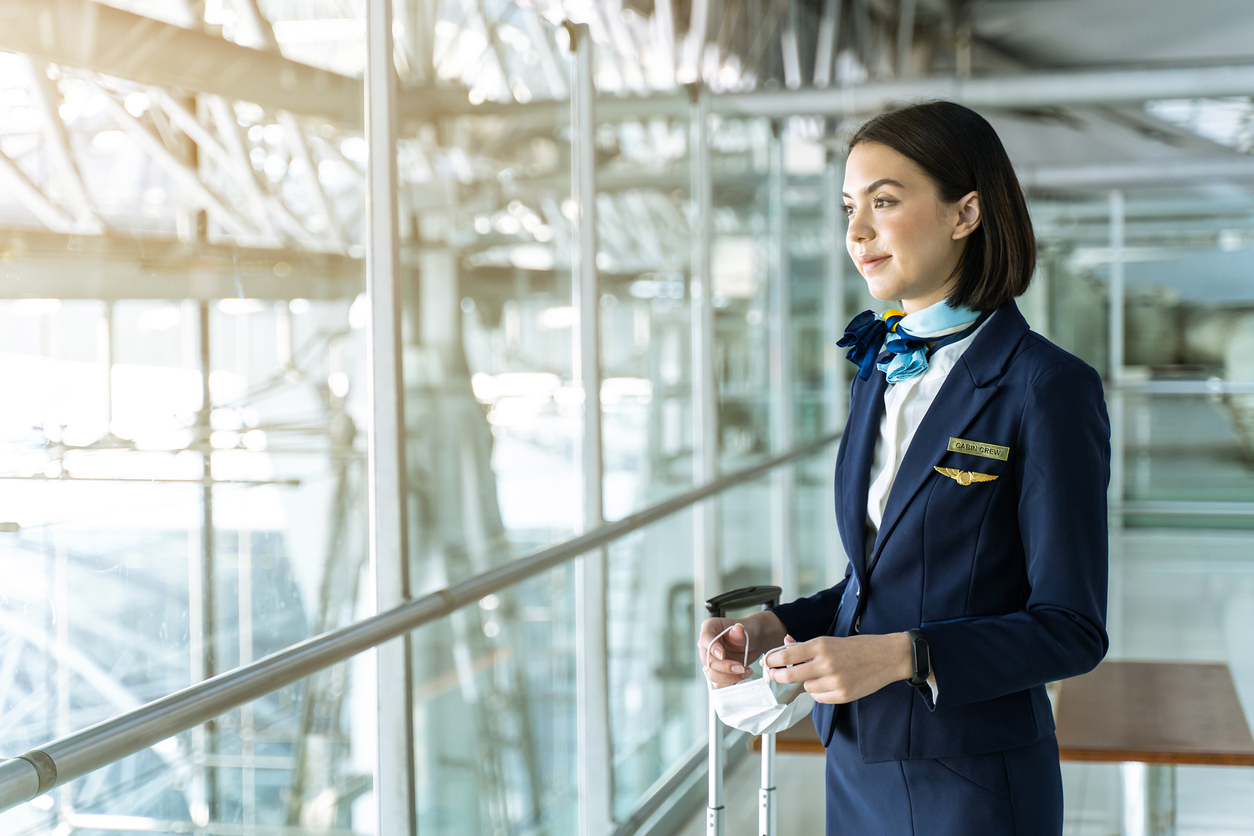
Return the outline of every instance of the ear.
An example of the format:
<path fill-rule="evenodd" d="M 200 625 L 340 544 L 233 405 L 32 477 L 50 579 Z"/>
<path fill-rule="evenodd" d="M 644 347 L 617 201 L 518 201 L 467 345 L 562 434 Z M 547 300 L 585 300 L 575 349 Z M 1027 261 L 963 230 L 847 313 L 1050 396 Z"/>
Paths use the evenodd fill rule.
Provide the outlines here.
<path fill-rule="evenodd" d="M 955 227 L 952 236 L 953 240 L 959 240 L 969 236 L 980 226 L 981 216 L 978 192 L 972 191 L 961 198 L 954 204 L 956 211 Z"/>

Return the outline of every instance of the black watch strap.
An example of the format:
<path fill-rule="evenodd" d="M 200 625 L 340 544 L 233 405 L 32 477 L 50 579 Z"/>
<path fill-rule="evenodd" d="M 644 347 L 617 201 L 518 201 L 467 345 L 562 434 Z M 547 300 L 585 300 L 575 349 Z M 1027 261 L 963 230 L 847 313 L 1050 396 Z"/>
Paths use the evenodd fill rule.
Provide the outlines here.
<path fill-rule="evenodd" d="M 906 632 L 911 641 L 913 669 L 913 675 L 911 679 L 907 680 L 910 685 L 919 688 L 926 687 L 928 678 L 931 672 L 930 650 L 926 639 L 921 631 L 917 629 L 911 629 Z"/>

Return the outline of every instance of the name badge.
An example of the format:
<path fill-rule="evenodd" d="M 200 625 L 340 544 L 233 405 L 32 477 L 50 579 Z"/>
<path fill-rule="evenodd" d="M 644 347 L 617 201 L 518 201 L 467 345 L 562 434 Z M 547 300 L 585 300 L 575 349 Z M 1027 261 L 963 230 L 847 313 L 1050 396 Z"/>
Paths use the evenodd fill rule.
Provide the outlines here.
<path fill-rule="evenodd" d="M 987 443 L 951 437 L 948 444 L 948 451 L 962 453 L 1004 461 L 1008 460 L 1009 448 Z"/>

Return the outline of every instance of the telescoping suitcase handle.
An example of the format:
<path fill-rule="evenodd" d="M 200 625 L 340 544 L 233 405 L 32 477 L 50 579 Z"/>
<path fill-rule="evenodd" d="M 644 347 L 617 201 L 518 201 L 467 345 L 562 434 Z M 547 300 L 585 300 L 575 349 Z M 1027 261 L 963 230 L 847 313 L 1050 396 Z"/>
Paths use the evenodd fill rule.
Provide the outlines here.
<path fill-rule="evenodd" d="M 706 836 L 725 836 L 723 793 L 723 728 L 712 706 L 709 712 L 709 796 L 707 808 Z M 782 591 L 780 587 L 768 585 L 741 588 L 714 597 L 706 601 L 706 609 L 712 617 L 723 617 L 727 611 L 752 607 L 778 605 Z M 762 735 L 761 785 L 759 791 L 759 836 L 773 836 L 775 830 L 774 773 L 775 738 L 773 734 Z"/>
<path fill-rule="evenodd" d="M 721 594 L 706 601 L 706 608 L 712 617 L 722 617 L 727 611 L 755 606 L 774 606 L 778 605 L 782 590 L 777 586 L 755 586 L 746 587 Z"/>

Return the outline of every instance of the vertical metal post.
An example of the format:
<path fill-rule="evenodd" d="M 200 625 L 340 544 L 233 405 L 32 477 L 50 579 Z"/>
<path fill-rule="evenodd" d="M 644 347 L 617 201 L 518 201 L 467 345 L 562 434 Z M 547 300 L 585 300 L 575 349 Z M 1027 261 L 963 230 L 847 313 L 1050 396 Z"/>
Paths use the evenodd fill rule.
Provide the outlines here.
<path fill-rule="evenodd" d="M 252 663 L 254 647 L 252 551 L 252 531 L 245 522 L 236 529 L 237 609 L 238 628 L 237 633 L 238 663 L 241 667 Z M 241 819 L 246 827 L 256 825 L 255 713 L 253 703 L 240 706 L 241 796 Z M 249 362 L 251 354 L 251 318 L 245 313 L 235 317 L 235 356 L 236 372 L 247 387 L 249 377 Z"/>
<path fill-rule="evenodd" d="M 1108 356 L 1109 374 L 1114 398 L 1111 405 L 1122 412 L 1122 390 L 1125 335 L 1125 285 L 1124 270 L 1125 248 L 1125 199 L 1122 190 L 1111 190 L 1109 198 L 1110 247 L 1111 251 L 1109 298 L 1109 341 Z M 1112 413 L 1112 454 L 1110 490 L 1111 510 L 1120 518 L 1124 498 L 1123 430 L 1122 420 L 1117 421 Z M 1115 445 L 1116 435 L 1120 443 Z"/>
<path fill-rule="evenodd" d="M 572 377 L 580 383 L 584 394 L 580 457 L 584 507 L 583 524 L 585 532 L 603 525 L 603 464 L 601 434 L 599 294 L 596 261 L 597 257 L 594 86 L 593 69 L 594 46 L 588 25 L 572 25 L 571 40 L 575 53 L 571 106 L 572 168 L 572 197 L 575 207 L 575 249 L 572 282 L 572 305 L 579 315 L 573 332 Z M 580 820 L 580 836 L 599 836 L 612 830 L 612 790 L 606 602 L 606 550 L 600 548 L 575 560 L 576 608 L 577 745 Z"/>
<path fill-rule="evenodd" d="M 216 595 L 216 550 L 211 438 L 212 430 L 212 407 L 210 382 L 212 370 L 209 302 L 203 300 L 199 305 L 199 357 L 202 380 L 202 406 L 197 416 L 197 442 L 201 450 L 202 466 L 202 517 L 199 566 L 201 607 L 202 659 L 201 677 L 208 680 L 217 674 Z M 218 819 L 218 792 L 216 766 L 204 766 L 205 807 L 204 814 L 206 823 Z M 205 761 L 211 761 L 216 752 L 216 721 L 212 720 L 203 725 Z"/>
<path fill-rule="evenodd" d="M 71 734 L 74 730 L 71 726 L 71 667 L 70 654 L 71 650 L 70 621 L 71 608 L 69 578 L 69 561 L 63 526 L 56 526 L 53 532 L 54 542 L 53 593 L 55 620 L 56 700 L 56 721 L 55 732 L 58 738 Z M 55 799 L 58 819 L 63 820 L 73 814 L 73 796 L 71 786 L 57 788 Z"/>
<path fill-rule="evenodd" d="M 1176 836 L 1176 769 L 1174 764 L 1152 764 L 1136 762 L 1122 763 L 1123 815 L 1122 836 Z"/>
<path fill-rule="evenodd" d="M 916 0 L 901 0 L 896 42 L 897 78 L 906 78 L 910 73 L 910 58 L 913 47 L 913 36 L 916 12 Z"/>
<path fill-rule="evenodd" d="M 715 328 L 711 289 L 712 193 L 709 165 L 708 93 L 702 86 L 694 85 L 689 88 L 691 96 L 690 119 L 690 188 L 692 235 L 690 295 L 692 308 L 691 334 L 692 430 L 694 482 L 699 485 L 712 481 L 718 473 L 718 395 L 714 367 Z M 695 601 L 704 601 L 718 594 L 720 585 L 718 542 L 718 507 L 716 499 L 708 499 L 694 506 L 694 545 Z M 709 805 L 707 811 L 707 836 L 724 836 L 722 787 L 723 757 L 723 729 L 717 715 L 708 709 L 708 697 L 704 688 L 698 688 L 697 708 L 708 715 L 709 743 Z M 698 629 L 702 616 L 697 614 Z"/>
<path fill-rule="evenodd" d="M 759 801 L 759 836 L 773 836 L 776 832 L 777 809 L 775 802 L 776 789 L 774 779 L 774 768 L 776 744 L 776 735 L 773 733 L 761 735 L 762 751 L 761 755 Z"/>
<path fill-rule="evenodd" d="M 254 629 L 252 617 L 253 602 L 252 577 L 252 530 L 242 526 L 237 533 L 237 556 L 239 632 L 238 639 L 239 665 L 244 666 L 253 663 Z M 245 827 L 255 826 L 257 822 L 255 739 L 256 724 L 254 706 L 250 703 L 240 707 L 241 784 L 241 816 Z"/>
<path fill-rule="evenodd" d="M 788 213 L 785 196 L 787 180 L 784 164 L 784 126 L 780 121 L 771 124 L 769 187 L 770 317 L 770 365 L 771 401 L 770 405 L 772 449 L 779 455 L 795 446 L 795 393 L 791 325 L 792 315 L 790 253 L 788 238 Z M 794 531 L 796 523 L 796 469 L 792 464 L 775 469 L 772 475 L 771 502 L 772 572 L 774 583 L 782 588 L 781 600 L 788 601 L 797 596 L 797 556 Z"/>
<path fill-rule="evenodd" d="M 1108 496 L 1109 525 L 1112 536 L 1109 565 L 1108 612 L 1107 618 L 1111 652 L 1117 655 L 1122 652 L 1123 598 L 1123 561 L 1122 538 L 1117 535 L 1122 531 L 1125 488 L 1124 392 L 1122 387 L 1124 359 L 1125 283 L 1124 278 L 1126 205 L 1122 190 L 1112 190 L 1109 195 L 1109 216 L 1111 256 L 1109 294 L 1108 345 L 1109 383 L 1106 394 L 1111 426 L 1111 469 Z"/>
<path fill-rule="evenodd" d="M 825 283 L 823 329 L 825 383 L 824 430 L 830 433 L 842 427 L 847 419 L 848 401 L 848 364 L 844 357 L 844 350 L 837 346 L 847 320 L 844 280 L 847 255 L 845 240 L 847 224 L 842 195 L 844 168 L 844 160 L 833 154 L 828 159 L 825 170 L 823 195 L 827 248 L 827 279 Z M 834 513 L 824 513 L 826 540 L 827 570 L 826 585 L 830 587 L 842 580 L 845 567 L 841 561 L 844 556 Z M 834 447 L 830 454 L 833 465 L 836 452 Z M 824 507 L 833 508 L 831 500 Z"/>
<path fill-rule="evenodd" d="M 366 138 L 368 143 L 367 192 L 368 245 L 366 255 L 366 284 L 371 313 L 367 331 L 368 397 L 371 417 L 368 435 L 369 556 L 375 588 L 376 610 L 390 609 L 410 597 L 408 564 L 407 503 L 401 339 L 402 294 L 398 279 L 400 272 L 398 210 L 396 188 L 396 71 L 393 61 L 392 0 L 375 0 L 367 4 L 367 61 L 365 78 Z M 380 645 L 375 656 L 378 715 L 378 735 L 374 782 L 377 817 L 376 832 L 388 836 L 417 836 L 412 705 L 412 667 L 409 636 Z"/>

